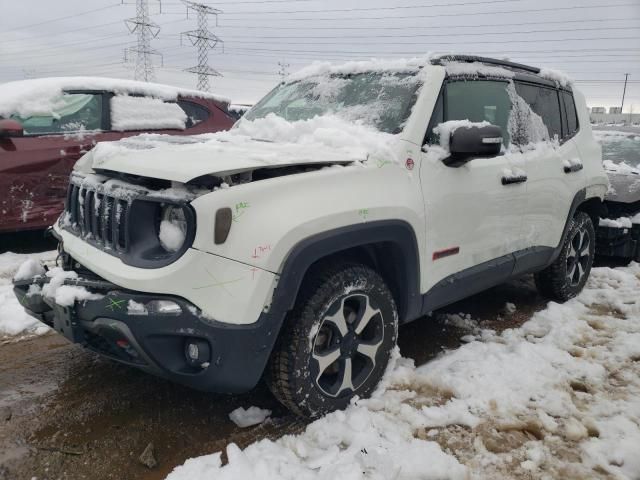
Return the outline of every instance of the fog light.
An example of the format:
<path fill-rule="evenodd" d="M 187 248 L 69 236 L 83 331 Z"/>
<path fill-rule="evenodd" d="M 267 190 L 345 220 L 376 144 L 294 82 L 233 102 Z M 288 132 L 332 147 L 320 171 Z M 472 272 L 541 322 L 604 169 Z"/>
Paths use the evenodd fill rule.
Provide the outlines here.
<path fill-rule="evenodd" d="M 204 364 L 208 364 L 210 360 L 210 349 L 209 344 L 205 339 L 191 338 L 187 338 L 185 341 L 185 355 L 187 362 L 190 366 L 203 367 Z"/>
<path fill-rule="evenodd" d="M 168 300 L 152 300 L 146 304 L 146 307 L 149 312 L 153 314 L 172 315 L 178 315 L 182 313 L 181 307 L 175 302 Z"/>

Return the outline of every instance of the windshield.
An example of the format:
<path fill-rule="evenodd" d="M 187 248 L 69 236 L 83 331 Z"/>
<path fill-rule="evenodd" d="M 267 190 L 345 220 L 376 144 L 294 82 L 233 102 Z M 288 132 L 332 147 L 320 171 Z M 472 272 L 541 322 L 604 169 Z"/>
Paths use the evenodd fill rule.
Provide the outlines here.
<path fill-rule="evenodd" d="M 262 118 L 272 113 L 289 121 L 306 120 L 318 115 L 334 114 L 351 121 L 358 121 L 374 127 L 383 132 L 396 134 L 401 131 L 410 113 L 415 100 L 419 82 L 415 73 L 368 72 L 368 73 L 314 77 L 279 86 L 257 103 L 244 117 L 247 121 Z"/>

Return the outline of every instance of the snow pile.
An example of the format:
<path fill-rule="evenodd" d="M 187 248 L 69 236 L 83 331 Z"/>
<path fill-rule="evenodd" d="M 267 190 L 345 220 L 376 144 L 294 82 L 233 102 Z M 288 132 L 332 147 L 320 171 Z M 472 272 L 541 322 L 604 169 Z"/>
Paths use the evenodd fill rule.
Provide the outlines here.
<path fill-rule="evenodd" d="M 594 137 L 601 143 L 605 142 L 614 141 L 625 138 L 632 139 L 635 141 L 640 141 L 640 137 L 638 137 L 636 133 L 631 132 L 627 132 L 615 130 L 592 130 Z"/>
<path fill-rule="evenodd" d="M 55 101 L 64 91 L 75 90 L 85 90 L 108 91 L 118 94 L 145 95 L 164 100 L 175 100 L 180 96 L 187 96 L 201 98 L 207 98 L 225 104 L 231 103 L 227 98 L 205 92 L 174 87 L 166 85 L 128 80 L 97 77 L 53 77 L 49 78 L 34 79 L 4 83 L 0 87 L 0 116 L 8 117 L 14 114 L 24 117 L 40 114 L 48 114 L 55 110 Z"/>
<path fill-rule="evenodd" d="M 582 160 L 578 157 L 574 157 L 572 158 L 563 160 L 563 167 L 568 168 L 576 167 L 579 166 L 583 165 Z"/>
<path fill-rule="evenodd" d="M 46 272 L 40 261 L 33 258 L 29 258 L 21 264 L 16 273 L 13 279 L 16 281 L 29 279 L 37 275 L 42 275 Z"/>
<path fill-rule="evenodd" d="M 569 87 L 573 85 L 573 79 L 567 74 L 563 72 L 557 70 L 546 68 L 542 68 L 539 73 L 540 76 L 548 80 L 555 82 L 557 86 L 564 87 Z"/>
<path fill-rule="evenodd" d="M 176 103 L 169 103 L 160 99 L 145 97 L 122 95 L 117 95 L 111 98 L 111 115 L 112 129 L 118 131 L 156 129 L 177 129 L 184 130 L 186 127 L 187 116 L 183 109 Z"/>
<path fill-rule="evenodd" d="M 404 73 L 415 72 L 429 63 L 428 56 L 422 57 L 391 59 L 373 59 L 362 61 L 352 61 L 339 64 L 323 61 L 316 61 L 292 74 L 287 77 L 287 83 L 295 82 L 307 78 L 313 77 L 335 75 L 356 74 L 370 72 Z"/>
<path fill-rule="evenodd" d="M 168 220 L 162 220 L 160 224 L 159 237 L 160 243 L 164 249 L 170 252 L 177 252 L 184 243 L 186 233 L 184 229 L 182 228 L 181 223 L 175 222 Z"/>
<path fill-rule="evenodd" d="M 439 138 L 440 146 L 448 152 L 449 150 L 451 136 L 458 128 L 473 128 L 471 127 L 480 128 L 492 125 L 488 121 L 476 122 L 472 122 L 468 120 L 451 120 L 439 124 L 432 130 Z"/>
<path fill-rule="evenodd" d="M 369 126 L 355 124 L 339 117 L 328 115 L 293 122 L 289 122 L 271 113 L 264 118 L 251 121 L 242 118 L 231 131 L 179 138 L 166 135 L 145 134 L 113 142 L 101 142 L 75 165 L 76 170 L 87 172 L 97 168 L 101 168 L 141 175 L 153 172 L 152 176 L 185 182 L 205 174 L 225 173 L 292 164 L 348 162 L 372 160 L 368 163 L 374 166 L 379 158 L 391 162 L 398 162 L 394 148 L 399 140 L 396 135 L 382 133 Z M 180 169 L 175 169 L 175 158 L 181 159 Z"/>
<path fill-rule="evenodd" d="M 263 423 L 271 414 L 270 410 L 260 408 L 255 406 L 252 406 L 247 409 L 240 407 L 232 411 L 229 415 L 230 420 L 234 422 L 239 428 L 245 428 Z"/>
<path fill-rule="evenodd" d="M 462 76 L 475 78 L 479 76 L 493 78 L 513 78 L 515 74 L 513 71 L 497 66 L 489 65 L 478 62 L 461 62 L 452 61 L 443 63 L 447 74 L 450 76 Z"/>
<path fill-rule="evenodd" d="M 343 412 L 335 412 L 310 424 L 303 433 L 274 441 L 263 439 L 242 450 L 232 444 L 227 447 L 228 464 L 221 467 L 221 453 L 192 459 L 174 470 L 167 480 L 270 478 L 286 479 L 345 478 L 361 479 L 574 478 L 594 478 L 602 475 L 614 478 L 639 478 L 640 462 L 637 447 L 640 443 L 640 296 L 640 264 L 625 269 L 595 268 L 581 296 L 564 304 L 551 303 L 520 328 L 506 330 L 501 334 L 486 330 L 475 335 L 475 340 L 416 369 L 410 360 L 399 359 L 390 367 L 380 389 L 368 400 L 357 400 Z"/>
<path fill-rule="evenodd" d="M 127 306 L 127 313 L 130 315 L 148 315 L 149 313 L 145 305 L 141 303 L 133 301 L 134 300 L 129 300 Z"/>
<path fill-rule="evenodd" d="M 241 135 L 253 139 L 258 139 L 281 144 L 292 143 L 298 145 L 305 145 L 311 148 L 328 148 L 344 152 L 345 158 L 365 158 L 369 156 L 397 161 L 395 154 L 394 147 L 398 141 L 396 135 L 380 132 L 368 126 L 347 121 L 342 118 L 331 115 L 320 116 L 305 120 L 290 122 L 273 114 L 269 114 L 264 118 L 251 121 L 240 121 L 232 131 L 214 134 L 225 140 L 230 141 L 236 140 L 236 135 Z"/>
<path fill-rule="evenodd" d="M 0 337 L 30 334 L 43 334 L 49 331 L 48 327 L 26 313 L 14 293 L 11 279 L 15 277 L 22 278 L 29 278 L 30 274 L 40 274 L 44 271 L 40 269 L 40 261 L 53 262 L 58 252 L 52 251 L 39 254 L 17 254 L 10 252 L 0 254 Z M 27 258 L 30 262 L 25 265 Z"/>
<path fill-rule="evenodd" d="M 77 301 L 96 300 L 103 298 L 103 295 L 96 294 L 89 292 L 85 287 L 64 284 L 67 279 L 78 279 L 78 274 L 74 271 L 66 271 L 59 267 L 55 267 L 46 272 L 46 276 L 50 278 L 49 283 L 43 285 L 42 290 L 42 295 L 49 298 L 54 299 L 55 303 L 61 306 L 70 307 Z"/>
<path fill-rule="evenodd" d="M 616 163 L 611 160 L 603 160 L 603 165 L 606 171 L 608 172 L 622 174 L 631 174 L 640 175 L 640 170 L 624 162 Z"/>
<path fill-rule="evenodd" d="M 599 226 L 605 227 L 618 228 L 632 228 L 632 219 L 628 217 L 621 217 L 617 219 L 601 218 L 599 220 Z"/>

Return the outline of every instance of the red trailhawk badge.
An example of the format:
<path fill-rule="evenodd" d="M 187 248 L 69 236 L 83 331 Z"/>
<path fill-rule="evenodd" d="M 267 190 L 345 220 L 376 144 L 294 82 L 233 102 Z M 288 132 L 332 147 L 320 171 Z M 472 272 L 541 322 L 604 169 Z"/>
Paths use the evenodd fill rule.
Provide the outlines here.
<path fill-rule="evenodd" d="M 413 159 L 411 158 L 407 158 L 405 164 L 406 168 L 409 170 L 413 170 L 415 164 Z"/>

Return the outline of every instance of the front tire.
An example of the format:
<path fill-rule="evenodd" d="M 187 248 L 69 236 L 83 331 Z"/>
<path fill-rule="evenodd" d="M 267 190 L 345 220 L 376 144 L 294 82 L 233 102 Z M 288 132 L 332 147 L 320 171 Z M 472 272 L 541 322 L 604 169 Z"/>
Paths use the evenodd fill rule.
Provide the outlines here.
<path fill-rule="evenodd" d="M 272 355 L 267 373 L 267 383 L 278 400 L 298 416 L 316 417 L 331 411 L 345 408 L 354 396 L 365 398 L 372 393 L 384 373 L 397 338 L 397 311 L 393 296 L 378 273 L 365 265 L 341 263 L 311 272 L 301 287 L 295 306 L 288 316 Z"/>
<path fill-rule="evenodd" d="M 595 245 L 596 240 L 595 231 L 591 218 L 585 212 L 578 212 L 572 219 L 565 240 L 558 258 L 548 267 L 535 275 L 535 283 L 540 294 L 549 299 L 562 303 L 576 296 L 584 288 L 594 261 Z"/>

